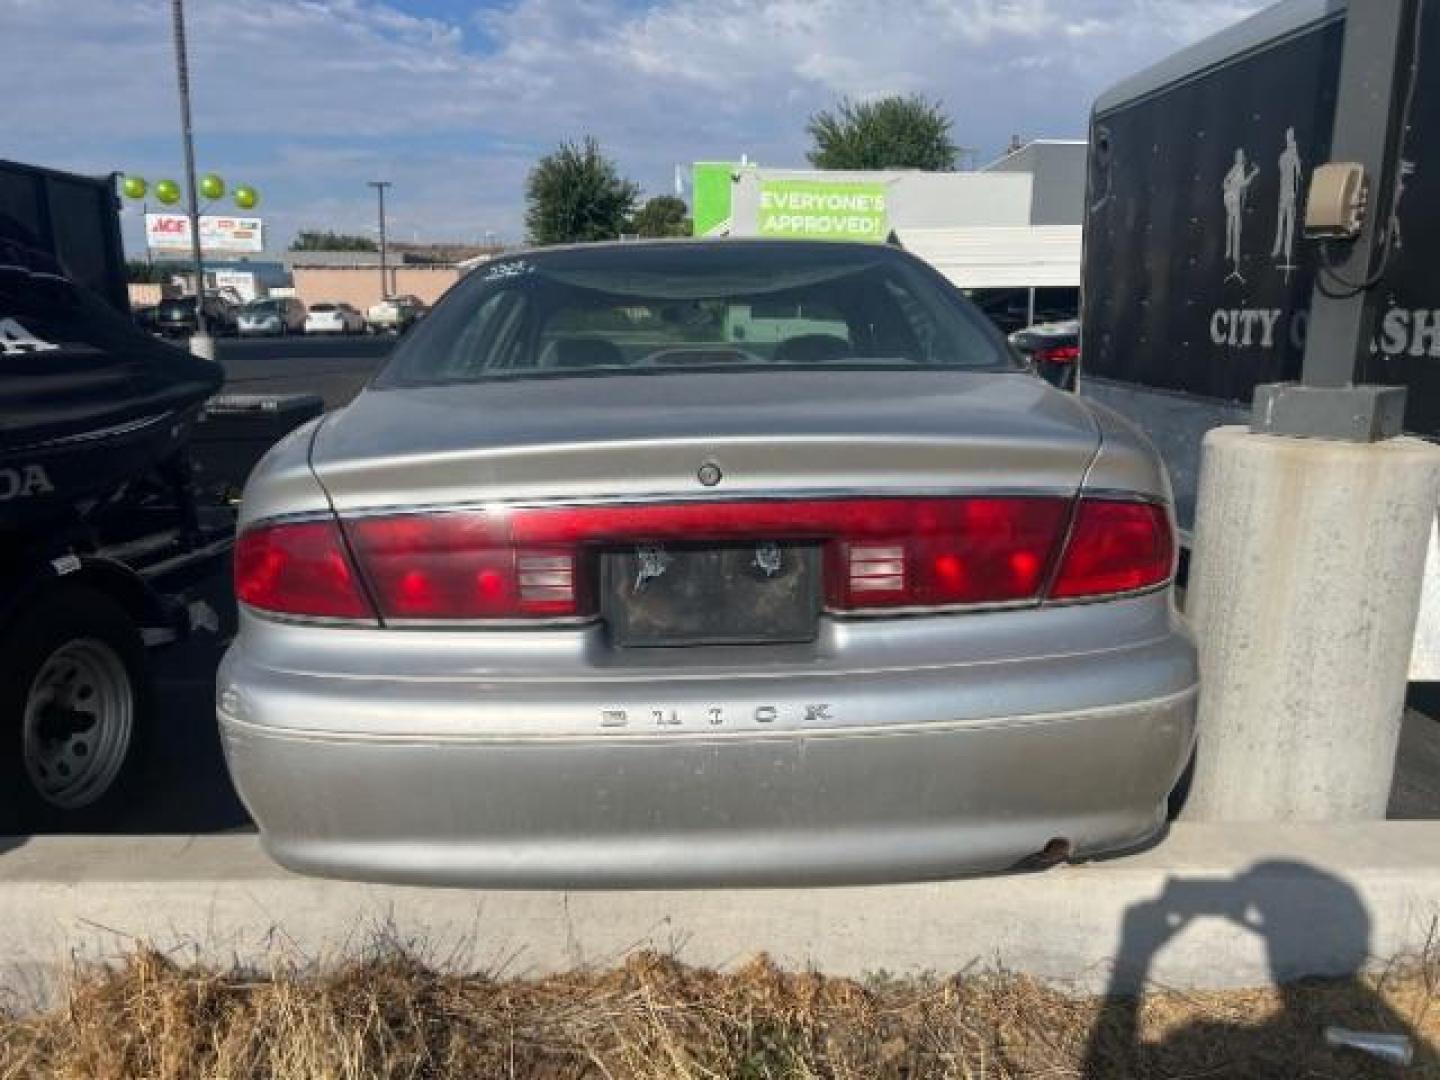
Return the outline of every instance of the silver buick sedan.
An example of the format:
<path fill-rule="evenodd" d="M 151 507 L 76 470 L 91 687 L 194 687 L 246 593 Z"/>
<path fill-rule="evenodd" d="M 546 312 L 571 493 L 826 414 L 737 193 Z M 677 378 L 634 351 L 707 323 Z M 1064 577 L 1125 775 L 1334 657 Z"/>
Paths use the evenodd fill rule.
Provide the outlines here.
<path fill-rule="evenodd" d="M 271 855 L 288 867 L 321 875 L 431 884 L 544 887 L 846 883 L 944 877 L 1090 857 L 1145 844 L 1164 826 L 1166 799 L 1193 750 L 1196 655 L 1171 599 L 1176 552 L 1167 478 L 1152 448 L 1118 418 L 1019 369 L 1002 336 L 930 267 L 893 247 L 729 240 L 560 247 L 502 258 L 469 275 L 403 343 L 356 401 L 287 437 L 258 466 L 246 489 L 235 569 L 242 627 L 218 674 L 217 709 L 230 769 Z"/>

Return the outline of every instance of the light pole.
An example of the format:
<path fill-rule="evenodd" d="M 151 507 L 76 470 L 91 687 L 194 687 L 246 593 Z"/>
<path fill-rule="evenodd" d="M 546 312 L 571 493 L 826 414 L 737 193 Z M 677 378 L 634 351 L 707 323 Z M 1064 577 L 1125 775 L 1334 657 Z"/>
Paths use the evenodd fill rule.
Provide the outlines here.
<path fill-rule="evenodd" d="M 199 217 L 199 194 L 196 181 L 191 114 L 188 64 L 184 21 L 183 0 L 172 0 L 172 19 L 177 78 L 179 92 L 188 199 L 188 213 L 195 288 L 196 332 L 192 347 L 195 352 L 210 359 L 214 359 L 214 345 L 207 333 L 203 303 L 204 284 Z"/>
<path fill-rule="evenodd" d="M 388 181 L 368 181 L 367 185 L 376 188 L 378 199 L 379 234 L 380 256 L 381 288 L 381 301 L 387 299 L 391 293 L 388 285 L 385 207 L 385 190 L 393 184 Z"/>

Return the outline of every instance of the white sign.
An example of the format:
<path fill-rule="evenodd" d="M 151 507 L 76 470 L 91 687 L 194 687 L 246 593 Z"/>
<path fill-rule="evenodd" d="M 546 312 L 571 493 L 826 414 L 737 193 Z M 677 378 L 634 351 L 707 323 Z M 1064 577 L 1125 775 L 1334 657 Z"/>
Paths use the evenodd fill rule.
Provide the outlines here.
<path fill-rule="evenodd" d="M 255 275 L 249 272 L 236 270 L 215 270 L 213 276 L 214 287 L 218 292 L 232 291 L 245 303 L 257 299 L 257 291 Z"/>
<path fill-rule="evenodd" d="M 257 217 L 205 215 L 200 218 L 200 235 L 202 250 L 209 252 L 259 253 L 263 251 L 263 220 Z M 191 241 L 188 216 L 180 214 L 146 213 L 146 231 L 147 245 L 150 249 L 160 251 L 190 251 Z"/>

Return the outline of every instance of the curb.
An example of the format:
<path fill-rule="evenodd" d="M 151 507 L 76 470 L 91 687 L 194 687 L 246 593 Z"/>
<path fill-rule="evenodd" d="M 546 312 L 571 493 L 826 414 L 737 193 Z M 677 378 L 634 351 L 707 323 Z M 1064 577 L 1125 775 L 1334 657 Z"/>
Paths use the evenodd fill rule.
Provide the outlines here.
<path fill-rule="evenodd" d="M 1179 823 L 1162 845 L 1124 858 L 1027 874 L 908 885 L 802 889 L 558 892 L 453 890 L 359 884 L 295 876 L 268 861 L 253 834 L 188 837 L 50 837 L 0 841 L 0 988 L 29 1002 L 50 1000 L 76 961 L 107 961 L 147 943 L 183 962 L 264 969 L 275 962 L 326 966 L 363 953 L 380 941 L 399 942 L 446 969 L 519 977 L 614 964 L 636 949 L 656 949 L 697 965 L 726 969 L 764 951 L 783 966 L 852 977 L 882 971 L 898 975 L 1002 966 L 1082 991 L 1125 991 L 1149 980 L 1190 990 L 1254 986 L 1306 976 L 1346 974 L 1431 947 L 1440 908 L 1440 821 L 1330 825 L 1226 825 Z"/>

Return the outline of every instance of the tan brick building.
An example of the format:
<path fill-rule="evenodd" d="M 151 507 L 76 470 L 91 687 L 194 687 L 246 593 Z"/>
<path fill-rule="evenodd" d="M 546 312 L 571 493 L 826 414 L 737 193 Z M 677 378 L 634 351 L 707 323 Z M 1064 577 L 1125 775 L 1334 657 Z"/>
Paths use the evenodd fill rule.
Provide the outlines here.
<path fill-rule="evenodd" d="M 292 265 L 292 276 L 295 293 L 307 306 L 320 302 L 342 302 L 350 304 L 362 312 L 381 299 L 380 269 L 377 261 L 374 265 Z M 463 273 L 454 265 L 403 264 L 386 267 L 390 295 L 410 294 L 419 297 L 427 306 L 432 305 Z"/>

